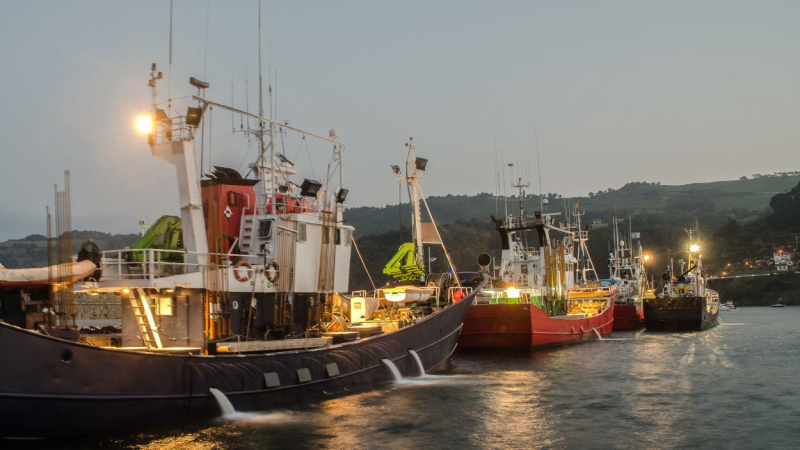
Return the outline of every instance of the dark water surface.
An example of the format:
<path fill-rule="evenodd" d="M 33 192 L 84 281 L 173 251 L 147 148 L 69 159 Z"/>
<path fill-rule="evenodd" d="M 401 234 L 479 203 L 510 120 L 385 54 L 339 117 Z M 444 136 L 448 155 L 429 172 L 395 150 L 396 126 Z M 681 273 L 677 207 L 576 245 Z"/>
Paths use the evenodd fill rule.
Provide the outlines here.
<path fill-rule="evenodd" d="M 609 339 L 538 352 L 509 354 L 455 354 L 452 371 L 403 381 L 369 393 L 336 398 L 313 405 L 261 413 L 237 413 L 236 417 L 174 429 L 75 441 L 0 442 L 1 447 L 195 449 L 328 448 L 332 449 L 523 448 L 800 448 L 800 307 L 748 308 L 719 313 L 723 324 L 707 331 L 692 333 L 617 332 Z"/>

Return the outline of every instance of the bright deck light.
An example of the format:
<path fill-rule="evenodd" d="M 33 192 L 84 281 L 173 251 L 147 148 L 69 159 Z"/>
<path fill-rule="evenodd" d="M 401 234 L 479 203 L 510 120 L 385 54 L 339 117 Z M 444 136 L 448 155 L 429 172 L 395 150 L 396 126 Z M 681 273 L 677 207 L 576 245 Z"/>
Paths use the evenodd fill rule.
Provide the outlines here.
<path fill-rule="evenodd" d="M 690 251 L 693 253 L 695 253 L 699 251 L 700 249 L 698 245 L 694 244 L 690 246 Z"/>
<path fill-rule="evenodd" d="M 141 116 L 136 119 L 136 127 L 138 131 L 144 134 L 148 134 L 152 132 L 153 126 L 152 119 L 148 116 Z"/>

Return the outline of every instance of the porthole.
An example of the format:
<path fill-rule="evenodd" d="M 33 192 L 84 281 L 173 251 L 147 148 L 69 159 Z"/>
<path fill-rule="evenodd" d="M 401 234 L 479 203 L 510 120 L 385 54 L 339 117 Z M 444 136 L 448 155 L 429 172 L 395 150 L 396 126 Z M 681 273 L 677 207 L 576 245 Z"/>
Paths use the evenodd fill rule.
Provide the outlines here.
<path fill-rule="evenodd" d="M 70 363 L 73 357 L 73 353 L 70 349 L 66 349 L 62 351 L 61 356 L 61 361 L 65 363 Z"/>

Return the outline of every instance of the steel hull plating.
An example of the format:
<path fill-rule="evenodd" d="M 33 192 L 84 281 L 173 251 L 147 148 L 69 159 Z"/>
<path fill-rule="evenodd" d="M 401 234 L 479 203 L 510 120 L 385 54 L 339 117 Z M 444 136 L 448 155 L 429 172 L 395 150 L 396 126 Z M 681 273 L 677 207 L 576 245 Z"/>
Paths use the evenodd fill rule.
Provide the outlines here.
<path fill-rule="evenodd" d="M 469 309 L 458 343 L 460 349 L 508 349 L 529 350 L 579 342 L 588 339 L 596 339 L 598 332 L 601 336 L 612 333 L 614 304 L 602 313 L 592 317 L 584 318 L 569 317 L 553 318 L 531 304 L 494 304 L 492 305 L 474 305 Z"/>
<path fill-rule="evenodd" d="M 643 309 L 637 305 L 617 304 L 614 308 L 614 315 L 613 330 L 618 331 L 626 331 L 641 328 L 643 324 Z"/>
<path fill-rule="evenodd" d="M 119 429 L 144 427 L 193 416 L 210 417 L 220 414 L 220 409 L 209 391 L 210 386 L 222 390 L 238 410 L 267 410 L 281 404 L 294 403 L 309 398 L 364 390 L 392 380 L 393 376 L 381 360 L 390 359 L 404 376 L 419 375 L 418 366 L 408 350 L 414 348 L 427 372 L 446 366 L 455 347 L 462 324 L 473 300 L 473 295 L 406 328 L 360 341 L 320 349 L 255 355 L 211 356 L 164 355 L 110 350 L 48 337 L 5 324 L 0 323 L 0 437 L 47 437 L 95 433 Z M 267 373 L 277 373 L 281 386 L 267 387 Z"/>
<path fill-rule="evenodd" d="M 692 331 L 706 329 L 717 325 L 718 311 L 708 312 L 706 297 L 678 297 L 674 298 L 644 299 L 644 321 L 647 331 Z"/>

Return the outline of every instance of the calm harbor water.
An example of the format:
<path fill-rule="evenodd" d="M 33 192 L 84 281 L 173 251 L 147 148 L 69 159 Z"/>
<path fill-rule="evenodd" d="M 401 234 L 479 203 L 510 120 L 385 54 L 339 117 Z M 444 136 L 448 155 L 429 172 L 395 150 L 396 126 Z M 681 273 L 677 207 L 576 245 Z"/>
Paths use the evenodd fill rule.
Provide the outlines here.
<path fill-rule="evenodd" d="M 800 307 L 746 308 L 719 314 L 724 324 L 698 333 L 658 333 L 636 332 L 614 333 L 610 339 L 537 352 L 508 354 L 455 354 L 452 371 L 403 381 L 372 392 L 327 400 L 318 404 L 261 413 L 237 413 L 233 417 L 179 428 L 67 441 L 4 441 L 2 447 L 45 448 L 215 449 L 308 448 L 354 449 L 497 448 L 798 448 L 800 438 Z"/>

